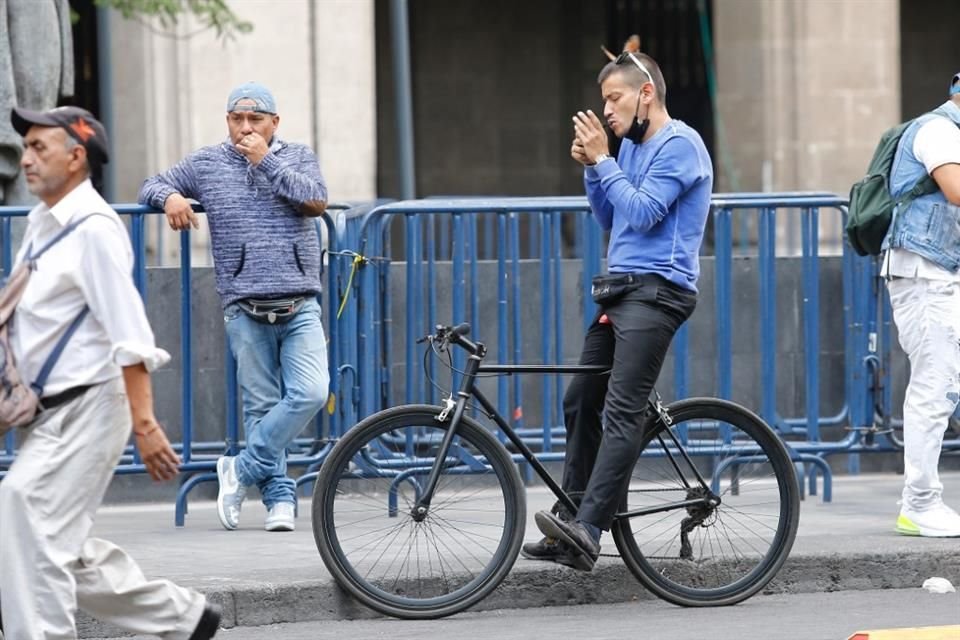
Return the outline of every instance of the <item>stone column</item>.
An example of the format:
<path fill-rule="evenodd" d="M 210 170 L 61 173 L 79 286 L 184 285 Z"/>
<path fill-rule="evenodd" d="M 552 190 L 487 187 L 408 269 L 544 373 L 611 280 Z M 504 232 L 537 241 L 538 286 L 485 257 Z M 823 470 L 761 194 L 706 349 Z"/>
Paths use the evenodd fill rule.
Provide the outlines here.
<path fill-rule="evenodd" d="M 198 147 L 218 143 L 226 138 L 225 105 L 229 90 L 244 81 L 257 80 L 269 87 L 276 97 L 281 120 L 277 135 L 286 140 L 308 144 L 317 152 L 333 200 L 362 200 L 375 198 L 376 162 L 375 41 L 373 0 L 249 0 L 231 5 L 238 16 L 254 23 L 254 31 L 224 42 L 209 31 L 198 32 L 199 25 L 188 17 L 182 17 L 172 37 L 112 13 L 110 56 L 114 90 L 114 153 L 118 201 L 133 201 L 144 178 L 167 168 Z M 166 232 L 162 244 L 166 260 L 179 254 L 177 234 Z M 200 264 L 206 264 L 205 229 L 200 229 L 195 246 Z M 150 226 L 150 241 L 155 247 L 159 244 L 155 225 Z"/>
<path fill-rule="evenodd" d="M 719 172 L 718 190 L 764 191 L 823 190 L 847 195 L 851 184 L 862 176 L 881 132 L 900 121 L 899 0 L 723 0 L 714 3 L 719 123 L 723 130 L 716 155 Z M 838 238 L 836 220 L 821 220 L 821 231 Z"/>
<path fill-rule="evenodd" d="M 319 125 L 316 147 L 333 201 L 356 201 L 371 200 L 376 197 L 377 134 L 376 59 L 389 68 L 389 43 L 383 43 L 376 47 L 374 0 L 312 0 L 315 4 L 317 108 Z"/>

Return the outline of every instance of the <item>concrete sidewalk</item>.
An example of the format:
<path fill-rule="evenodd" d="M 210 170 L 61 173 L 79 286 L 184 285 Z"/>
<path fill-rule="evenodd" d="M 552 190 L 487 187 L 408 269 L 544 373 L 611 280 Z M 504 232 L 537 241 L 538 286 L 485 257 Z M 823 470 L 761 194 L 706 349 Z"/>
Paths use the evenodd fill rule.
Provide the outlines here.
<path fill-rule="evenodd" d="M 331 579 L 317 552 L 311 530 L 310 501 L 302 498 L 296 533 L 268 533 L 262 530 L 264 507 L 252 499 L 245 506 L 240 531 L 226 532 L 219 526 L 213 502 L 193 502 L 184 528 L 173 527 L 173 506 L 127 506 L 102 508 L 93 534 L 120 544 L 138 561 L 148 577 L 165 577 L 198 589 L 224 607 L 224 627 L 332 619 L 371 617 L 375 614 L 350 599 Z M 902 477 L 893 473 L 834 478 L 833 503 L 824 504 L 819 497 L 808 497 L 803 503 L 799 531 L 790 559 L 765 592 L 772 593 L 918 587 L 927 577 L 941 576 L 960 586 L 960 539 L 926 539 L 905 537 L 893 534 Z M 506 582 L 473 610 L 534 607 L 563 604 L 612 603 L 654 597 L 645 591 L 617 558 L 602 558 L 593 573 L 585 574 L 563 567 L 519 558 Z M 539 539 L 532 514 L 552 504 L 552 495 L 539 486 L 528 491 L 527 540 Z M 121 631 L 80 615 L 80 638 L 123 636 Z M 945 494 L 953 506 L 960 509 L 960 471 L 944 474 Z M 606 537 L 608 551 L 613 549 L 612 540 Z"/>

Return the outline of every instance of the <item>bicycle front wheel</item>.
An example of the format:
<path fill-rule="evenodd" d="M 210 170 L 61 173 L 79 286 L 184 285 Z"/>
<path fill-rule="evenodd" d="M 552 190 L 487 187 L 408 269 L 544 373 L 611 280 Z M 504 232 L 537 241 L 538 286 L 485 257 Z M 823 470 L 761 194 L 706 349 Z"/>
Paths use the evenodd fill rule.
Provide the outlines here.
<path fill-rule="evenodd" d="M 460 612 L 487 596 L 507 575 L 517 556 L 523 539 L 526 511 L 524 490 L 517 469 L 505 448 L 481 425 L 464 415 L 440 469 L 439 481 L 425 514 L 414 509 L 425 487 L 440 444 L 449 427 L 449 421 L 439 422 L 440 408 L 427 405 L 412 405 L 388 409 L 363 420 L 340 440 L 323 463 L 315 485 L 313 497 L 313 530 L 316 544 L 327 568 L 343 587 L 364 604 L 386 615 L 415 619 L 437 618 Z"/>
<path fill-rule="evenodd" d="M 713 398 L 694 398 L 673 403 L 667 409 L 672 425 L 659 420 L 644 440 L 642 451 L 630 482 L 623 511 L 628 513 L 646 510 L 647 514 L 616 519 L 612 532 L 624 562 L 645 587 L 663 599 L 682 606 L 723 606 L 743 601 L 762 589 L 782 566 L 792 546 L 799 521 L 799 487 L 793 466 L 783 442 L 759 417 L 735 403 Z"/>

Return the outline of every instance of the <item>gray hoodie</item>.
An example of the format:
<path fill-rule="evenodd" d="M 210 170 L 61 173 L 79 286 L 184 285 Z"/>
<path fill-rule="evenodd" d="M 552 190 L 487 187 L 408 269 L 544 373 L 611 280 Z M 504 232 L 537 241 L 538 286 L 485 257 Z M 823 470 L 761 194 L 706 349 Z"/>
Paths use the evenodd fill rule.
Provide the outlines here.
<path fill-rule="evenodd" d="M 306 146 L 273 138 L 268 155 L 255 167 L 228 141 L 199 149 L 167 171 L 144 181 L 138 200 L 160 209 L 171 194 L 178 193 L 201 203 L 207 214 L 210 228 L 217 288 L 223 307 L 242 298 L 272 298 L 320 292 L 320 247 L 314 219 L 300 215 L 295 207 L 307 201 L 327 201 L 327 190 L 315 154 Z"/>

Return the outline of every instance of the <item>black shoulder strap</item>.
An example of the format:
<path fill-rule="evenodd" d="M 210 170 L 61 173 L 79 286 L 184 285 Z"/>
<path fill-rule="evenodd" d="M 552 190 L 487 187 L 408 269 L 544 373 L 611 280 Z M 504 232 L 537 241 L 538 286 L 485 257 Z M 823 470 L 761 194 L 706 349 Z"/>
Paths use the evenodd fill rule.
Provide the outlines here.
<path fill-rule="evenodd" d="M 48 356 L 43 365 L 35 381 L 30 385 L 38 397 L 42 396 L 44 387 L 49 376 L 54 366 L 59 359 L 71 337 L 75 334 L 84 319 L 90 311 L 89 307 L 85 305 L 81 311 L 68 327 L 64 334 L 59 339 L 53 350 Z"/>
<path fill-rule="evenodd" d="M 38 396 L 42 395 L 44 386 L 54 366 L 59 359 L 69 341 L 90 311 L 89 307 L 85 305 L 81 311 L 68 327 L 46 359 L 35 381 L 30 385 Z M 69 223 L 35 253 L 28 247 L 25 257 L 26 262 L 36 261 L 42 254 L 71 233 L 85 221 L 94 216 L 110 217 L 106 214 L 100 213 L 90 213 Z"/>
<path fill-rule="evenodd" d="M 35 252 L 31 252 L 29 247 L 24 258 L 28 261 L 35 261 L 44 253 L 60 241 L 71 233 L 85 221 L 95 216 L 110 217 L 106 214 L 102 213 L 90 213 L 69 223 L 44 245 Z"/>

